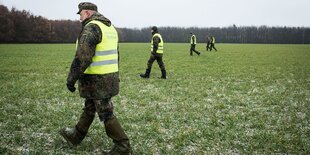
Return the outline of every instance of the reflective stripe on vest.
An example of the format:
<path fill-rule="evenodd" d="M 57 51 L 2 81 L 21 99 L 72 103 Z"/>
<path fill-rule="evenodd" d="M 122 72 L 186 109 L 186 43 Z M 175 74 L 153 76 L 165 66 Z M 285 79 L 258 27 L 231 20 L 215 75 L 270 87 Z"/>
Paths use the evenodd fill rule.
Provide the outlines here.
<path fill-rule="evenodd" d="M 102 34 L 101 42 L 96 45 L 95 54 L 92 58 L 92 62 L 88 68 L 84 71 L 84 74 L 107 74 L 111 73 L 118 72 L 118 54 L 117 50 L 118 42 L 118 36 L 116 31 L 114 27 L 112 26 L 109 27 L 105 25 L 99 21 L 94 20 L 90 22 L 87 25 L 91 23 L 96 25 L 99 26 L 100 30 L 101 30 Z"/>
<path fill-rule="evenodd" d="M 154 34 L 151 40 L 151 51 L 153 51 L 153 40 L 155 36 L 159 37 L 161 41 L 160 42 L 158 45 L 158 49 L 157 49 L 156 53 L 163 53 L 163 46 L 164 42 L 161 35 L 157 33 L 155 34 Z"/>
<path fill-rule="evenodd" d="M 190 41 L 191 44 L 196 44 L 196 36 L 194 35 L 191 36 L 191 40 Z M 193 41 L 193 40 L 195 40 Z M 194 39 L 193 38 L 194 38 Z"/>

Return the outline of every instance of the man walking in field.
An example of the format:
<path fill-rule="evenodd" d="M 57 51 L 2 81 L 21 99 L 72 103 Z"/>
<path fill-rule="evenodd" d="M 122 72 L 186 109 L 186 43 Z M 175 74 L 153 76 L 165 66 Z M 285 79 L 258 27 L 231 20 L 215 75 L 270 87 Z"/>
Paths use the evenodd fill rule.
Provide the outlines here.
<path fill-rule="evenodd" d="M 211 39 L 208 35 L 207 37 L 207 41 L 206 50 L 207 52 L 210 48 L 211 51 L 210 44 L 211 46 Z"/>
<path fill-rule="evenodd" d="M 113 106 L 111 98 L 119 93 L 118 52 L 118 37 L 117 32 L 112 25 L 110 20 L 97 12 L 97 5 L 87 2 L 83 2 L 78 5 L 80 18 L 82 25 L 82 30 L 79 35 L 76 45 L 76 53 L 69 72 L 67 80 L 67 88 L 73 93 L 76 89 L 74 85 L 78 80 L 79 92 L 81 97 L 85 98 L 84 108 L 79 120 L 74 128 L 64 128 L 59 132 L 71 146 L 76 146 L 80 144 L 87 134 L 88 130 L 94 119 L 96 112 L 98 115 L 100 120 L 104 125 L 107 136 L 113 140 L 115 146 L 109 151 L 105 151 L 104 154 L 122 154 L 126 155 L 131 153 L 131 146 L 128 138 L 113 112 Z"/>
<path fill-rule="evenodd" d="M 158 29 L 156 26 L 153 26 L 151 30 L 152 34 L 151 45 L 151 55 L 149 59 L 147 64 L 147 68 L 145 72 L 145 74 L 140 74 L 140 77 L 143 78 L 149 78 L 153 62 L 156 60 L 161 70 L 162 76 L 159 78 L 163 79 L 167 79 L 166 74 L 165 66 L 163 62 L 163 46 L 164 42 L 161 35 L 159 34 Z"/>
<path fill-rule="evenodd" d="M 216 52 L 217 50 L 215 47 L 215 37 L 213 36 L 211 36 L 211 42 L 210 51 L 212 51 L 212 47 Z"/>
<path fill-rule="evenodd" d="M 196 38 L 195 34 L 191 33 L 189 34 L 191 34 L 190 43 L 191 45 L 190 50 L 190 54 L 192 57 L 194 51 L 197 55 L 200 55 L 200 52 L 196 51 L 198 50 L 195 50 L 196 45 L 197 41 L 196 43 Z"/>

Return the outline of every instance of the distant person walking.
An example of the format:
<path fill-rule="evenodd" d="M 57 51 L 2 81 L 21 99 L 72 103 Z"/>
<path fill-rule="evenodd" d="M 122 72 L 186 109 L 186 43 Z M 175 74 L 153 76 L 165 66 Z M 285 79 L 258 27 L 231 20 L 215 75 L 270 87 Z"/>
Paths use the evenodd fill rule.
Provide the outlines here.
<path fill-rule="evenodd" d="M 211 50 L 210 45 L 211 47 L 211 39 L 208 35 L 207 37 L 207 40 L 206 51 Z"/>
<path fill-rule="evenodd" d="M 195 34 L 191 33 L 189 34 L 191 34 L 190 43 L 191 45 L 190 50 L 190 54 L 192 57 L 194 51 L 197 55 L 200 55 L 200 52 L 199 52 L 195 49 L 197 41 L 196 38 Z"/>
<path fill-rule="evenodd" d="M 85 99 L 83 111 L 76 125 L 72 128 L 68 128 L 66 127 L 60 130 L 60 133 L 70 146 L 76 146 L 80 144 L 87 134 L 89 128 L 97 114 L 101 123 L 104 125 L 107 136 L 113 140 L 114 146 L 110 151 L 106 151 L 103 153 L 109 155 L 116 154 L 129 155 L 131 152 L 131 148 L 129 140 L 122 127 L 114 114 L 114 107 L 111 98 L 119 93 L 119 80 L 118 57 L 118 35 L 116 30 L 109 19 L 97 12 L 97 7 L 95 4 L 87 2 L 83 2 L 78 5 L 80 18 L 82 25 L 82 30 L 79 35 L 76 45 L 76 52 L 67 79 L 67 89 L 73 93 L 76 89 L 74 84 L 78 82 L 79 92 L 80 96 Z"/>
<path fill-rule="evenodd" d="M 216 52 L 217 50 L 215 47 L 215 37 L 213 36 L 211 36 L 211 42 L 210 51 L 212 51 L 212 47 Z"/>
<path fill-rule="evenodd" d="M 151 43 L 151 55 L 147 63 L 147 68 L 145 72 L 145 74 L 140 74 L 140 77 L 143 78 L 149 78 L 150 76 L 151 71 L 153 62 L 156 60 L 161 70 L 162 75 L 161 76 L 160 78 L 162 79 L 166 79 L 166 73 L 165 66 L 163 60 L 163 48 L 164 42 L 161 35 L 159 34 L 158 29 L 156 26 L 153 26 L 151 29 L 152 36 Z"/>

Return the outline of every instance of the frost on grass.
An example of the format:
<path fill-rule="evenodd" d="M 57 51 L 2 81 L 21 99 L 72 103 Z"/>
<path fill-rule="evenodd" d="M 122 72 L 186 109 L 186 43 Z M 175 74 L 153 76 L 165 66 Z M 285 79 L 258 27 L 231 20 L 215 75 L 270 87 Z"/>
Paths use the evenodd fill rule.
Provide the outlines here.
<path fill-rule="evenodd" d="M 206 53 L 193 59 L 181 50 L 189 47 L 185 44 L 169 44 L 167 46 L 167 64 L 168 80 L 163 81 L 155 78 L 161 72 L 155 68 L 152 78 L 145 80 L 137 77 L 138 73 L 145 68 L 139 64 L 144 64 L 149 53 L 140 52 L 145 50 L 146 44 L 120 44 L 125 51 L 121 55 L 124 61 L 120 64 L 121 82 L 121 94 L 114 98 L 115 111 L 131 139 L 135 154 L 273 154 L 277 153 L 290 154 L 309 154 L 310 150 L 309 129 L 309 106 L 310 102 L 309 77 L 309 46 L 273 45 L 218 45 L 222 52 L 216 53 Z M 7 154 L 53 154 L 99 154 L 98 146 L 109 146 L 112 142 L 102 137 L 102 127 L 97 120 L 90 130 L 95 130 L 83 141 L 82 146 L 72 150 L 62 143 L 62 139 L 57 138 L 56 130 L 61 126 L 75 123 L 83 106 L 83 100 L 76 93 L 68 93 L 63 83 L 67 72 L 69 59 L 72 53 L 59 50 L 43 53 L 43 48 L 54 49 L 62 49 L 64 45 L 37 45 L 36 49 L 21 45 L 26 57 L 18 57 L 7 55 L 3 61 L 3 72 L 1 80 L 1 111 L 0 138 L 1 150 L 7 150 Z M 34 52 L 42 53 L 43 58 L 39 56 L 35 59 L 25 59 Z M 24 62 L 28 62 L 11 66 L 9 62 Z M 52 56 L 54 61 L 52 66 L 45 63 L 50 62 Z M 17 52 L 5 45 L 4 48 Z M 47 65 L 36 65 L 42 62 Z M 96 142 L 90 142 L 95 138 Z M 103 139 L 103 143 L 97 142 Z M 63 57 L 58 60 L 57 56 Z"/>
<path fill-rule="evenodd" d="M 143 87 L 141 87 L 143 88 L 139 90 L 139 93 L 151 92 L 149 91 L 154 92 L 158 91 L 158 87 L 157 89 L 153 84 L 147 84 Z"/>

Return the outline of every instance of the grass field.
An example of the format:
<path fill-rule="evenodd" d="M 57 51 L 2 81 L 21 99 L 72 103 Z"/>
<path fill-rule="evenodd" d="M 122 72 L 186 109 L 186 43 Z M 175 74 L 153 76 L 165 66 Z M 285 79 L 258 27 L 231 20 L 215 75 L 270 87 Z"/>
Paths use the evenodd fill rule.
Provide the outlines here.
<path fill-rule="evenodd" d="M 280 45 L 232 44 L 217 44 L 218 52 L 205 52 L 205 44 L 200 44 L 196 47 L 203 54 L 189 57 L 189 44 L 165 44 L 164 60 L 167 70 L 168 80 L 158 79 L 160 72 L 158 65 L 154 63 L 151 78 L 146 80 L 138 77 L 139 73 L 144 73 L 149 55 L 150 44 L 121 43 L 120 48 L 120 68 L 121 90 L 119 95 L 113 98 L 116 114 L 130 138 L 134 154 L 153 154 L 157 155 L 178 154 L 310 154 L 310 45 Z M 78 119 L 83 107 L 83 99 L 79 97 L 77 93 L 69 93 L 66 88 L 66 78 L 74 53 L 74 44 L 34 44 L 12 45 L 0 44 L 0 110 L 0 154 L 100 154 L 100 150 L 107 149 L 112 145 L 97 117 L 91 127 L 88 135 L 78 148 L 70 148 L 57 133 L 59 129 L 66 126 L 74 126 Z"/>

